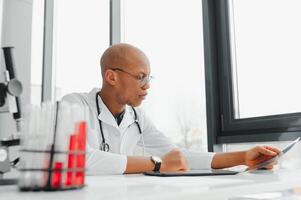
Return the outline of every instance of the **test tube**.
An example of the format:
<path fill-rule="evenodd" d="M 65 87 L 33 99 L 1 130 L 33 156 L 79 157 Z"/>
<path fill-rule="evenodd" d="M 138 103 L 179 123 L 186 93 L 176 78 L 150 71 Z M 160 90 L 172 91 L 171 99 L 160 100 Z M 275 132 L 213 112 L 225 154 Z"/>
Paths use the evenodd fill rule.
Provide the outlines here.
<path fill-rule="evenodd" d="M 63 163 L 61 162 L 55 162 L 54 165 L 53 170 L 52 174 L 53 173 L 51 184 L 51 187 L 54 188 L 59 188 L 61 187 L 62 179 L 62 171 Z"/>
<path fill-rule="evenodd" d="M 85 175 L 84 171 L 85 165 L 85 155 L 83 152 L 85 151 L 86 145 L 86 133 L 87 127 L 86 122 L 82 121 L 77 124 L 77 144 L 78 144 L 77 148 L 78 152 L 76 162 L 76 169 L 81 171 L 76 171 L 75 178 L 76 176 L 76 185 L 80 186 L 84 184 L 84 179 Z"/>
<path fill-rule="evenodd" d="M 70 186 L 75 185 L 75 174 L 73 170 L 75 166 L 75 155 L 74 153 L 77 148 L 76 146 L 77 136 L 78 135 L 72 134 L 74 135 L 70 135 L 69 141 L 68 158 L 68 165 L 67 167 L 68 171 L 67 171 L 65 184 L 66 186 Z"/>

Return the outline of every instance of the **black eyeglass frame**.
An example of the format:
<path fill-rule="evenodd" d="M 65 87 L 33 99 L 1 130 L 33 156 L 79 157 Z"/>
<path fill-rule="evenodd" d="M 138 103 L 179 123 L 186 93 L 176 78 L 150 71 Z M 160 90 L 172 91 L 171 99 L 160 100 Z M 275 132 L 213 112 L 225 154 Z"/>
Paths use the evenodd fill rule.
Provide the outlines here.
<path fill-rule="evenodd" d="M 148 75 L 142 77 L 138 75 L 135 75 L 127 71 L 117 67 L 115 68 L 109 68 L 114 71 L 119 71 L 127 74 L 139 81 L 141 87 L 143 87 L 148 84 L 150 83 L 150 81 L 155 77 Z"/>

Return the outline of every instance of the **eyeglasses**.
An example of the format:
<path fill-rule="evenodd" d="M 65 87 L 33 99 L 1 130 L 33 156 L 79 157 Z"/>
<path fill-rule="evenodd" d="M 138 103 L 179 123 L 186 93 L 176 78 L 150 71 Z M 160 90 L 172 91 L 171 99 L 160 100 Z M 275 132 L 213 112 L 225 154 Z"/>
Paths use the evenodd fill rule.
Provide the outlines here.
<path fill-rule="evenodd" d="M 120 68 L 109 68 L 114 71 L 119 71 L 127 74 L 139 81 L 139 83 L 141 87 L 145 86 L 145 85 L 150 83 L 151 79 L 153 79 L 153 76 L 148 75 L 144 76 L 135 75 Z"/>

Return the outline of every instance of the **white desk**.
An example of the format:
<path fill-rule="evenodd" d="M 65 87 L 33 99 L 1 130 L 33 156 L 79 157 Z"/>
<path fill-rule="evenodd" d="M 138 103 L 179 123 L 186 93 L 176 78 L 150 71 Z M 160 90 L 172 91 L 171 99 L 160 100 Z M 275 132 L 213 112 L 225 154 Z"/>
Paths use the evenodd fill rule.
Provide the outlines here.
<path fill-rule="evenodd" d="M 15 200 L 19 199 L 26 200 L 46 199 L 55 200 L 61 199 L 68 200 L 119 200 L 127 199 L 134 200 L 145 200 L 170 199 L 174 200 L 179 199 L 184 199 L 189 200 L 200 199 L 204 200 L 216 199 L 220 200 L 239 195 L 247 194 L 270 191 L 274 191 L 301 186 L 301 170 L 290 171 L 284 170 L 277 170 L 273 172 L 266 171 L 254 174 L 245 173 L 232 176 L 198 177 L 152 177 L 141 175 L 126 175 L 86 177 L 86 187 L 80 190 L 53 192 L 19 192 L 16 186 L 0 186 L 0 195 L 1 199 L 10 200 Z"/>

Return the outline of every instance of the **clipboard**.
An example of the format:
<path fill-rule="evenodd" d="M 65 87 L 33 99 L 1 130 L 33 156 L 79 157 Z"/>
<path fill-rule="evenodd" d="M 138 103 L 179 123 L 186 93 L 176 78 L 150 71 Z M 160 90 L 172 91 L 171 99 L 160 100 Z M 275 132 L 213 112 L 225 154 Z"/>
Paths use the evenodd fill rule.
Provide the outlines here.
<path fill-rule="evenodd" d="M 179 176 L 210 176 L 227 175 L 234 175 L 240 173 L 238 172 L 229 170 L 215 169 L 209 169 L 207 170 L 191 170 L 184 172 L 155 172 L 153 171 L 145 172 L 142 174 L 149 176 L 170 177 Z"/>

